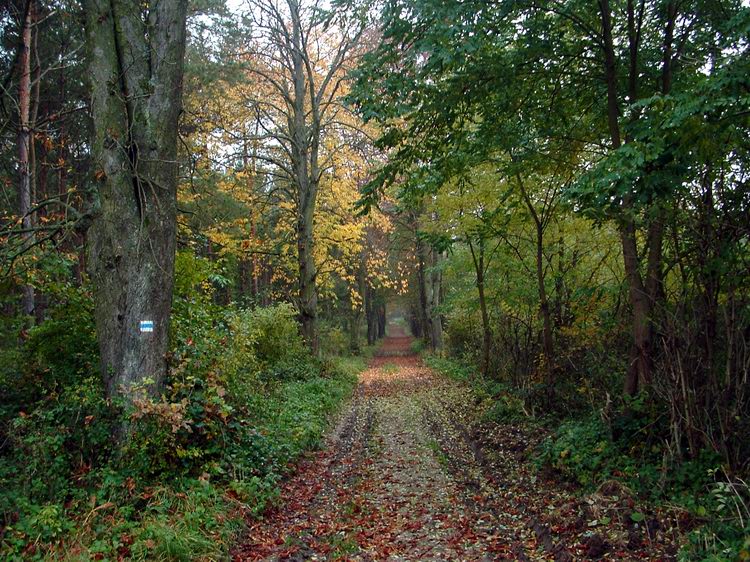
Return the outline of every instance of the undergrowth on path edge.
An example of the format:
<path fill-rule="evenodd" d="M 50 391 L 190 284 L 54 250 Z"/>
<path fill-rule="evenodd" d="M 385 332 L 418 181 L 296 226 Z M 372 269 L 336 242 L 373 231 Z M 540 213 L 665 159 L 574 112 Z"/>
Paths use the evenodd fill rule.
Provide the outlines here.
<path fill-rule="evenodd" d="M 745 480 L 728 474 L 717 455 L 702 450 L 693 458 L 667 464 L 656 446 L 645 447 L 637 438 L 643 427 L 657 423 L 648 407 L 648 397 L 643 396 L 623 406 L 623 410 L 609 420 L 604 418 L 601 411 L 591 411 L 576 417 L 530 416 L 522 395 L 503 382 L 484 377 L 475 367 L 455 359 L 422 351 L 423 360 L 428 367 L 456 382 L 469 385 L 475 394 L 482 414 L 477 423 L 507 424 L 536 429 L 543 428 L 549 434 L 529 458 L 537 470 L 552 469 L 560 478 L 578 484 L 580 494 L 594 493 L 600 486 L 614 481 L 633 491 L 640 500 L 656 508 L 675 509 L 689 514 L 691 530 L 687 533 L 679 554 L 679 560 L 719 562 L 750 559 L 750 488 Z"/>
<path fill-rule="evenodd" d="M 356 385 L 356 373 L 365 367 L 360 358 L 342 357 L 331 359 L 332 375 L 284 383 L 265 398 L 264 419 L 257 421 L 258 432 L 266 437 L 264 455 L 273 468 L 262 476 L 237 473 L 226 479 L 204 473 L 197 477 L 178 477 L 143 489 L 138 496 L 125 499 L 121 504 L 91 496 L 89 505 L 72 516 L 68 506 L 57 504 L 27 505 L 31 515 L 13 529 L 6 529 L 2 550 L 9 561 L 49 557 L 71 560 L 114 560 L 123 555 L 135 560 L 166 560 L 223 559 L 228 553 L 247 516 L 260 516 L 267 507 L 278 500 L 278 482 L 291 468 L 299 456 L 319 446 L 332 416 Z M 128 489 L 134 483 L 113 471 L 102 476 L 104 487 Z M 32 533 L 40 548 L 29 548 L 26 537 Z M 23 537 L 23 544 L 13 543 L 14 532 Z M 49 543 L 50 550 L 42 548 L 45 543 Z"/>

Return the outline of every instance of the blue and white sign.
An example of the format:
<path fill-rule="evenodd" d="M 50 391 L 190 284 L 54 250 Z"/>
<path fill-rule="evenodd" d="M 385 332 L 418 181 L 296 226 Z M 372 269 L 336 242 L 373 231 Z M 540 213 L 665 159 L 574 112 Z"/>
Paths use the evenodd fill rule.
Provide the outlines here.
<path fill-rule="evenodd" d="M 141 320 L 139 324 L 140 326 L 140 332 L 145 333 L 150 333 L 154 331 L 154 322 L 150 320 Z"/>

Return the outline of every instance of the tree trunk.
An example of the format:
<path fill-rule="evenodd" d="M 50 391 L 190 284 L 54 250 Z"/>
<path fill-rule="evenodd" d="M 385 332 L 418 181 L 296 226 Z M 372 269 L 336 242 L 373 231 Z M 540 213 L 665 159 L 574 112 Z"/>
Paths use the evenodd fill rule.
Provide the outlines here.
<path fill-rule="evenodd" d="M 429 315 L 431 340 L 431 344 L 433 351 L 440 351 L 443 347 L 442 317 L 439 311 L 442 291 L 442 272 L 440 269 L 441 253 L 433 249 L 431 253 L 430 289 L 429 294 L 430 298 L 429 305 Z"/>
<path fill-rule="evenodd" d="M 357 274 L 357 288 L 362 301 L 353 309 L 352 326 L 350 333 L 350 350 L 357 353 L 360 349 L 360 337 L 362 320 L 365 315 L 367 300 L 367 279 L 366 262 L 365 257 L 361 255 L 359 268 Z"/>
<path fill-rule="evenodd" d="M 652 358 L 651 302 L 647 293 L 640 270 L 640 259 L 638 253 L 636 227 L 631 214 L 633 204 L 630 196 L 626 195 L 623 200 L 619 226 L 626 275 L 632 312 L 632 334 L 633 340 L 630 353 L 630 362 L 623 389 L 626 395 L 635 395 L 641 386 L 651 380 Z M 613 150 L 619 149 L 623 145 L 619 124 L 619 103 L 617 99 L 617 72 L 609 0 L 599 0 L 602 28 L 605 74 L 607 89 L 607 111 L 609 131 Z M 630 44 L 630 67 L 632 71 L 637 68 L 637 45 Z M 637 91 L 637 80 L 631 75 L 628 88 L 631 93 Z M 651 264 L 649 268 L 660 268 L 660 257 L 661 253 L 659 248 L 657 263 Z M 633 28 L 631 7 L 629 27 Z M 635 39 L 634 31 L 630 31 L 631 41 Z M 655 260 L 658 254 L 653 254 Z"/>
<path fill-rule="evenodd" d="M 155 394 L 163 384 L 167 370 L 166 358 L 173 283 L 176 228 L 177 152 L 177 129 L 181 100 L 187 0 L 160 0 L 144 15 L 142 5 L 124 0 L 86 0 L 86 36 L 90 59 L 94 132 L 93 151 L 98 189 L 98 212 L 88 234 L 89 265 L 94 289 L 96 325 L 101 357 L 101 367 L 108 396 L 112 397 L 122 392 L 127 399 L 132 397 L 131 387 L 148 383 L 148 391 Z"/>
<path fill-rule="evenodd" d="M 370 287 L 368 287 L 366 292 L 365 311 L 367 326 L 367 335 L 368 345 L 373 345 L 377 340 L 377 311 L 375 307 L 374 290 Z"/>
<path fill-rule="evenodd" d="M 30 102 L 31 92 L 31 45 L 34 10 L 34 2 L 29 2 L 22 26 L 20 50 L 18 59 L 20 76 L 18 90 L 19 123 L 18 140 L 20 182 L 19 189 L 19 213 L 21 217 L 23 234 L 24 246 L 29 248 L 33 243 L 33 224 L 31 211 L 32 199 L 31 194 L 32 190 L 31 181 L 32 174 L 30 158 L 31 154 Z M 34 289 L 32 285 L 27 284 L 22 287 L 22 313 L 30 319 L 34 313 Z"/>
<path fill-rule="evenodd" d="M 302 335 L 312 354 L 317 357 L 319 346 L 317 328 L 317 309 L 316 270 L 313 251 L 312 214 L 312 209 L 308 209 L 308 213 L 303 213 L 298 222 L 298 238 L 299 296 L 299 305 Z M 304 215 L 310 214 L 309 219 Z"/>
<path fill-rule="evenodd" d="M 428 294 L 429 289 L 427 269 L 428 253 L 426 246 L 415 233 L 416 239 L 417 269 L 417 277 L 419 293 L 419 311 L 420 332 L 422 337 L 426 340 L 431 339 L 431 326 L 429 314 L 429 304 L 430 298 Z"/>
<path fill-rule="evenodd" d="M 543 346 L 545 361 L 544 369 L 547 376 L 547 382 L 552 383 L 552 374 L 554 371 L 554 353 L 553 330 L 551 314 L 548 297 L 546 292 L 544 266 L 543 241 L 543 226 L 539 223 L 536 230 L 536 272 L 541 314 L 543 322 Z"/>
<path fill-rule="evenodd" d="M 349 351 L 353 353 L 358 353 L 360 350 L 360 329 L 362 314 L 361 309 L 357 309 L 350 315 L 349 344 Z"/>
<path fill-rule="evenodd" d="M 649 298 L 644 287 L 639 269 L 639 262 L 636 241 L 635 228 L 629 220 L 625 225 L 621 226 L 621 237 L 626 276 L 628 282 L 629 294 L 632 310 L 632 329 L 633 343 L 630 353 L 630 362 L 624 385 L 624 393 L 633 396 L 638 392 L 642 384 L 650 380 L 652 367 L 651 360 L 651 325 L 650 320 L 651 308 Z"/>
<path fill-rule="evenodd" d="M 491 351 L 491 330 L 485 292 L 485 261 L 484 240 L 479 239 L 477 251 L 469 238 L 468 244 L 475 269 L 476 282 L 482 323 L 482 372 L 485 376 L 489 374 Z"/>
<path fill-rule="evenodd" d="M 302 334 L 312 354 L 317 356 L 319 349 L 317 326 L 317 304 L 318 300 L 316 284 L 317 273 L 314 258 L 314 244 L 313 223 L 319 180 L 319 172 L 317 163 L 319 142 L 319 106 L 313 98 L 309 100 L 313 107 L 308 107 L 308 80 L 305 61 L 306 52 L 303 38 L 302 19 L 299 3 L 290 2 L 292 31 L 291 48 L 293 98 L 289 100 L 292 104 L 289 127 L 292 139 L 291 162 L 297 193 L 296 209 L 297 213 L 297 238 L 299 278 L 299 308 Z"/>
<path fill-rule="evenodd" d="M 554 369 L 554 347 L 552 318 L 545 283 L 544 256 L 544 235 L 545 225 L 543 217 L 539 215 L 525 187 L 520 174 L 515 174 L 524 200 L 535 225 L 535 257 L 537 288 L 539 300 L 539 308 L 543 323 L 542 338 L 544 361 L 543 369 L 547 383 L 551 385 L 553 383 L 552 376 Z"/>

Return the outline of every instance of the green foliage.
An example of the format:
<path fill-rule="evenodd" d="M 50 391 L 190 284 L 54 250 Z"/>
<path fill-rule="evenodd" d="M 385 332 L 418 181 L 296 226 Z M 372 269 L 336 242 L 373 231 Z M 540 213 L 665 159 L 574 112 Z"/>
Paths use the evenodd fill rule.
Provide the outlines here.
<path fill-rule="evenodd" d="M 446 342 L 447 348 L 451 356 L 459 358 L 470 357 L 480 357 L 481 349 L 481 337 L 480 326 L 475 315 L 461 313 L 450 315 L 446 327 Z"/>
<path fill-rule="evenodd" d="M 742 560 L 743 551 L 747 552 L 748 520 L 750 501 L 750 490 L 744 482 L 721 472 L 721 459 L 714 451 L 702 450 L 694 458 L 676 462 L 666 462 L 659 446 L 644 446 L 640 441 L 644 427 L 659 422 L 648 416 L 648 412 L 636 403 L 629 405 L 628 411 L 611 424 L 607 424 L 600 416 L 564 421 L 554 434 L 542 443 L 537 461 L 540 466 L 554 467 L 565 477 L 578 483 L 591 490 L 607 480 L 616 479 L 623 482 L 640 496 L 656 503 L 668 501 L 688 509 L 700 524 L 688 537 L 688 542 L 680 553 L 680 560 L 708 560 L 717 561 Z"/>
<path fill-rule="evenodd" d="M 323 365 L 323 372 L 327 377 L 352 379 L 352 374 L 358 373 L 366 369 L 367 365 L 367 359 L 370 359 L 365 355 L 353 356 L 336 356 L 327 358 Z"/>
<path fill-rule="evenodd" d="M 242 524 L 228 512 L 230 508 L 221 489 L 204 480 L 202 481 L 188 481 L 173 488 L 159 488 L 154 491 L 154 495 L 145 509 L 144 517 L 138 528 L 134 529 L 134 541 L 129 551 L 134 560 L 194 560 L 198 558 L 214 558 L 230 549 L 233 536 Z"/>
<path fill-rule="evenodd" d="M 476 369 L 465 365 L 457 361 L 431 354 L 426 354 L 424 357 L 425 363 L 430 367 L 454 380 L 461 382 L 467 382 L 476 377 Z"/>
<path fill-rule="evenodd" d="M 3 369 L 5 401 L 0 409 L 0 437 L 5 444 L 0 451 L 0 515 L 3 521 L 0 554 L 11 559 L 43 558 L 61 544 L 78 552 L 82 558 L 116 558 L 185 560 L 223 557 L 242 519 L 237 505 L 258 516 L 278 498 L 278 482 L 298 455 L 319 445 L 331 415 L 355 385 L 354 373 L 365 367 L 361 358 L 329 358 L 322 362 L 305 357 L 293 309 L 287 304 L 249 310 L 216 306 L 202 282 L 208 269 L 191 259 L 184 259 L 195 276 L 181 285 L 173 315 L 173 348 L 167 386 L 159 397 L 150 397 L 145 386 L 124 413 L 105 401 L 97 364 L 90 299 L 86 292 L 66 288 L 58 304 L 49 311 L 49 319 L 30 331 L 15 369 Z M 124 419 L 127 429 L 118 447 L 113 437 Z M 22 394 L 12 387 L 22 385 Z"/>
<path fill-rule="evenodd" d="M 66 284 L 56 284 L 49 287 L 49 298 L 54 303 L 47 312 L 47 320 L 23 332 L 22 346 L 0 347 L 0 418 L 4 407 L 13 404 L 28 405 L 43 397 L 88 376 L 98 368 L 98 348 L 94 329 L 93 308 L 90 296 L 85 290 Z M 18 341 L 14 335 L 8 342 Z"/>
<path fill-rule="evenodd" d="M 73 517 L 62 505 L 63 498 L 71 498 L 73 502 L 85 499 L 87 488 L 97 482 L 91 468 L 106 463 L 112 451 L 112 423 L 115 416 L 103 397 L 103 388 L 97 375 L 75 382 L 30 407 L 27 412 L 20 410 L 15 417 L 3 419 L 3 432 L 6 443 L 0 456 L 0 478 L 3 482 L 0 492 L 0 513 L 7 520 L 15 521 L 6 530 L 0 552 L 9 546 L 11 551 L 22 548 L 31 540 L 49 541 L 60 538 L 74 528 Z"/>
<path fill-rule="evenodd" d="M 256 475 L 245 479 L 231 481 L 229 487 L 245 505 L 250 506 L 250 510 L 254 515 L 259 516 L 265 511 L 267 507 L 278 501 L 280 493 L 276 483 L 277 477 L 270 475 L 262 477 Z"/>
<path fill-rule="evenodd" d="M 228 318 L 228 323 L 231 336 L 243 349 L 252 348 L 253 354 L 262 370 L 290 357 L 302 355 L 304 347 L 296 320 L 297 313 L 290 304 L 282 303 L 273 306 L 256 308 L 252 310 L 239 311 Z"/>
<path fill-rule="evenodd" d="M 502 392 L 493 396 L 492 404 L 485 412 L 483 416 L 485 420 L 497 423 L 505 423 L 517 421 L 527 421 L 528 417 L 523 400 L 517 396 L 510 392 Z"/>
<path fill-rule="evenodd" d="M 186 300 L 201 300 L 210 290 L 210 280 L 216 270 L 216 266 L 209 260 L 196 255 L 191 249 L 177 251 L 175 258 L 175 277 L 174 296 Z"/>
<path fill-rule="evenodd" d="M 410 345 L 410 351 L 416 354 L 422 354 L 426 347 L 425 341 L 420 338 L 418 339 L 414 339 Z"/>
<path fill-rule="evenodd" d="M 341 327 L 327 322 L 321 322 L 319 328 L 320 349 L 323 356 L 336 356 L 343 355 L 353 350 L 350 349 L 352 345 L 358 346 L 360 342 L 354 342 L 344 331 Z"/>
<path fill-rule="evenodd" d="M 269 382 L 280 381 L 280 382 L 299 381 L 304 381 L 320 376 L 321 368 L 317 361 L 301 357 L 287 357 L 276 363 L 271 367 L 261 372 L 260 376 L 262 380 Z"/>
<path fill-rule="evenodd" d="M 278 416 L 267 430 L 275 430 L 287 440 L 289 460 L 296 458 L 302 451 L 317 447 L 327 426 L 327 419 L 344 397 L 354 388 L 355 378 L 349 375 L 343 378 L 329 379 L 318 378 L 307 381 L 290 383 L 282 388 L 279 396 L 280 402 L 286 406 L 277 410 Z"/>
<path fill-rule="evenodd" d="M 627 459 L 622 456 L 612 440 L 609 429 L 598 417 L 593 416 L 583 420 L 564 421 L 554 435 L 543 443 L 540 460 L 544 463 L 556 468 L 569 478 L 585 486 L 591 486 L 612 476 L 613 471 L 623 466 Z"/>

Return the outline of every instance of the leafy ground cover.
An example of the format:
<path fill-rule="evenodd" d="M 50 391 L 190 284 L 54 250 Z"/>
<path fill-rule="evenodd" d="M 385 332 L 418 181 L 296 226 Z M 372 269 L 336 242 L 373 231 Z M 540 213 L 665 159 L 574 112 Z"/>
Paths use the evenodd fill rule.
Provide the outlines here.
<path fill-rule="evenodd" d="M 557 475 L 538 471 L 534 461 L 536 448 L 549 432 L 540 428 L 490 421 L 483 415 L 486 405 L 470 384 L 440 375 L 408 351 L 412 342 L 407 337 L 391 336 L 360 377 L 357 391 L 324 449 L 302 463 L 296 475 L 281 486 L 281 502 L 262 520 L 252 522 L 242 543 L 234 550 L 234 560 L 301 560 L 305 559 L 402 560 L 444 559 L 449 560 L 571 560 L 575 559 L 664 560 L 676 558 L 681 530 L 672 514 L 643 505 L 626 487 L 613 482 L 581 496 L 580 487 L 564 483 Z"/>

